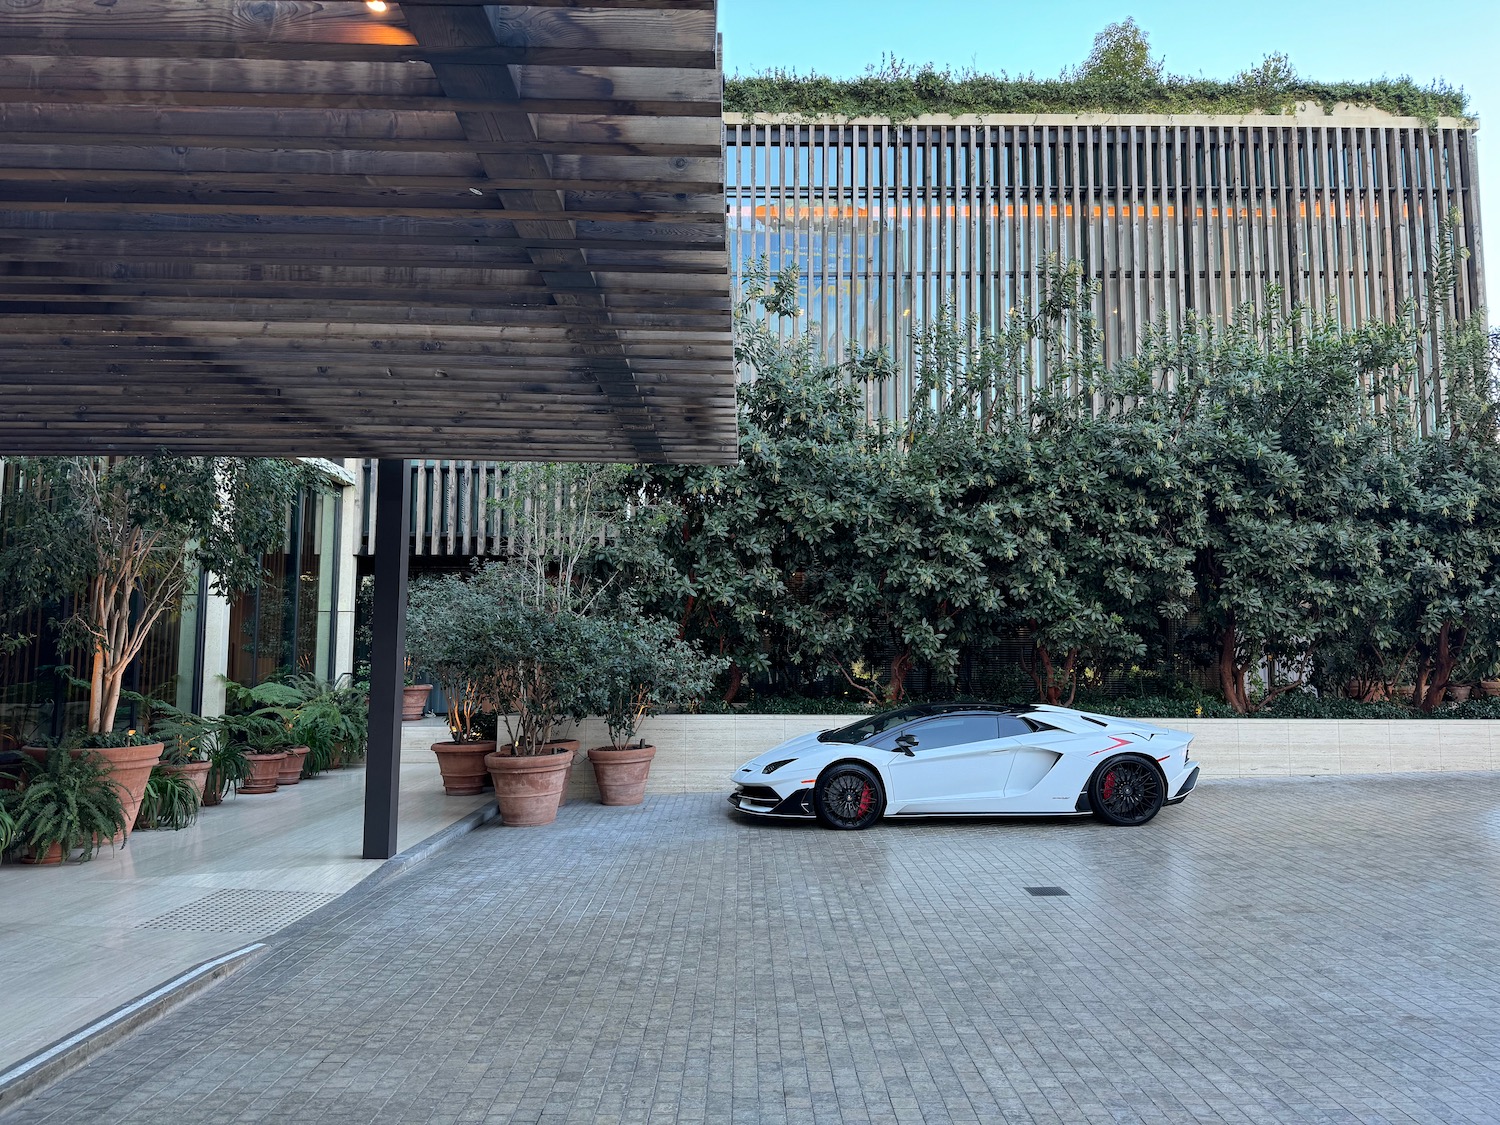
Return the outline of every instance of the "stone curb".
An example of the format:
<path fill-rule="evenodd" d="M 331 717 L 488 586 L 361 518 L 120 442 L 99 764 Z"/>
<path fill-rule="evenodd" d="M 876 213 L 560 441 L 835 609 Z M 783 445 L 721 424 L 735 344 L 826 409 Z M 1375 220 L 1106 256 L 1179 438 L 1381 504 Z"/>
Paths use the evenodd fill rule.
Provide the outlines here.
<path fill-rule="evenodd" d="M 339 897 L 260 941 L 207 961 L 146 992 L 69 1035 L 27 1057 L 0 1074 L 0 1113 L 94 1057 L 130 1034 L 271 951 L 273 941 L 300 932 L 319 919 L 344 910 L 498 815 L 498 807 L 491 802 L 390 859 Z"/>

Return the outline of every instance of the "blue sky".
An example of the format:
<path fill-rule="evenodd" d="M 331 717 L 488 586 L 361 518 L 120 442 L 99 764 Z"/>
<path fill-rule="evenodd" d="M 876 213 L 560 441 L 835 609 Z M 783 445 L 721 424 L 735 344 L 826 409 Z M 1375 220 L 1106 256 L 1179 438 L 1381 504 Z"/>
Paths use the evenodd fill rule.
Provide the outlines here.
<path fill-rule="evenodd" d="M 1491 125 L 1480 133 L 1480 173 L 1487 244 L 1500 239 L 1500 0 L 1447 0 L 1442 4 L 1386 0 L 1259 0 L 1255 4 L 1170 2 L 1098 3 L 1087 0 L 1036 0 L 1026 5 L 997 3 L 993 0 L 720 0 L 726 72 L 748 73 L 777 66 L 838 76 L 856 74 L 888 53 L 909 62 L 1051 77 L 1086 58 L 1096 32 L 1107 24 L 1133 16 L 1170 72 L 1226 79 L 1272 52 L 1285 52 L 1301 76 L 1319 80 L 1362 79 L 1408 75 L 1424 84 L 1438 77 L 1468 92 L 1472 112 Z M 1490 305 L 1500 302 L 1500 279 L 1493 275 L 1494 251 L 1485 256 Z"/>

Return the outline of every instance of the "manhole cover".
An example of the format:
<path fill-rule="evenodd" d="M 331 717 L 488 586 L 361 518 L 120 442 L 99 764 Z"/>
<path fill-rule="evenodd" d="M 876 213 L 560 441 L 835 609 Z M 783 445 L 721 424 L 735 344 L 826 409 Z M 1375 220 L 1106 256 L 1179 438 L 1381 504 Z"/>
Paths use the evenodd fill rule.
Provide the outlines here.
<path fill-rule="evenodd" d="M 305 916 L 338 896 L 334 894 L 313 892 L 288 892 L 248 889 L 224 889 L 140 924 L 140 928 L 209 932 L 269 933 Z"/>
<path fill-rule="evenodd" d="M 1039 886 L 1037 887 L 1028 887 L 1024 888 L 1028 894 L 1038 897 L 1067 896 L 1068 892 L 1061 887 L 1053 886 Z"/>

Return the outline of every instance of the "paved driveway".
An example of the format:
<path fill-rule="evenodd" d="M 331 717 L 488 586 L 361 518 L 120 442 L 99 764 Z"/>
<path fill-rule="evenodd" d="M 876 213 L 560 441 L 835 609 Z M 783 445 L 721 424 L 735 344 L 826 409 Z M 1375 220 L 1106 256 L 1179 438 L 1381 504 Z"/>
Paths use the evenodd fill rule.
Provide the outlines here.
<path fill-rule="evenodd" d="M 481 829 L 412 874 L 285 931 L 271 955 L 17 1108 L 5 1122 L 685 1122 L 1500 1121 L 1500 776 L 1469 775 L 1209 783 L 1146 829 L 1115 830 L 1083 821 L 898 823 L 855 834 L 737 822 L 716 797 L 658 797 L 640 811 L 569 805 L 553 829 Z M 1034 886 L 1063 887 L 1067 896 L 1032 897 Z"/>

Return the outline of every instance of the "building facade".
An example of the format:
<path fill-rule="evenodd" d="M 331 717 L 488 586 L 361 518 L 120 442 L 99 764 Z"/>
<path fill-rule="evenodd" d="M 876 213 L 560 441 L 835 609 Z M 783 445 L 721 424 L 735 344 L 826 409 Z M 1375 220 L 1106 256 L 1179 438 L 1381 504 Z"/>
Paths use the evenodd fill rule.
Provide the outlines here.
<path fill-rule="evenodd" d="M 1297 113 L 1241 116 L 1076 114 L 927 117 L 904 123 L 727 116 L 725 130 L 732 269 L 739 275 L 758 258 L 800 270 L 802 304 L 830 359 L 851 347 L 886 349 L 900 374 L 912 371 L 913 329 L 932 321 L 946 305 L 978 331 L 998 331 L 1011 310 L 1036 313 L 1048 258 L 1079 262 L 1098 288 L 1095 309 L 1106 365 L 1132 353 L 1151 323 L 1176 329 L 1190 313 L 1223 321 L 1246 307 L 1263 312 L 1272 288 L 1281 304 L 1332 308 L 1346 325 L 1400 317 L 1408 302 L 1441 304 L 1461 318 L 1484 306 L 1474 123 L 1448 118 L 1429 124 L 1368 109 L 1301 107 Z M 1470 252 L 1451 291 L 1435 294 L 1440 225 L 1451 213 L 1455 245 Z M 1430 407 L 1440 384 L 1440 361 L 1429 343 L 1423 350 L 1420 394 Z M 903 414 L 909 385 L 899 378 L 878 393 L 882 413 Z"/>

